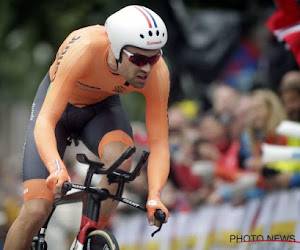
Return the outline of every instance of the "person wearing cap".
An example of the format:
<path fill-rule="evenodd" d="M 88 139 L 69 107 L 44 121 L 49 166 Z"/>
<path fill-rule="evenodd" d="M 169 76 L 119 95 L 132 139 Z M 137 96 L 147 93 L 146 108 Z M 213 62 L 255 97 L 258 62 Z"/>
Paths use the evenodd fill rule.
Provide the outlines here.
<path fill-rule="evenodd" d="M 170 85 L 169 71 L 162 57 L 162 47 L 167 43 L 167 29 L 162 19 L 153 11 L 143 6 L 132 5 L 121 9 L 107 18 L 104 26 L 98 25 L 85 27 L 74 31 L 67 37 L 58 50 L 56 57 L 48 72 L 38 88 L 32 107 L 24 149 L 23 170 L 24 203 L 20 214 L 11 227 L 7 235 L 4 250 L 11 250 L 28 249 L 33 237 L 45 221 L 52 209 L 52 204 L 55 194 L 60 196 L 62 184 L 70 179 L 67 168 L 63 161 L 63 155 L 70 139 L 81 140 L 91 152 L 98 156 L 106 166 L 110 166 L 129 146 L 134 144 L 131 126 L 121 106 L 119 94 L 137 91 L 145 97 L 146 108 L 145 115 L 150 154 L 148 162 L 148 185 L 149 189 L 147 206 L 149 224 L 159 226 L 159 222 L 155 220 L 154 213 L 156 209 L 162 209 L 166 214 L 166 223 L 168 216 L 168 210 L 159 199 L 169 174 L 170 157 L 168 139 L 168 128 L 167 109 Z M 107 200 L 101 207 L 99 229 L 104 227 L 118 202 Z M 99 185 L 113 192 L 117 189 L 115 184 L 108 185 L 107 180 L 104 176 Z M 130 171 L 131 159 L 127 159 L 119 168 Z"/>

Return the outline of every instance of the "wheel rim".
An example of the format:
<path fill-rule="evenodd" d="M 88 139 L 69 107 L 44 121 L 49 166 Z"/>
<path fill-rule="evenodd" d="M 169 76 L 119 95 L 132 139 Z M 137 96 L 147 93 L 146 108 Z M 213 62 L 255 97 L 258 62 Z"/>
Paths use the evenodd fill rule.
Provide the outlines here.
<path fill-rule="evenodd" d="M 88 234 L 86 242 L 84 246 L 84 249 L 87 250 L 101 249 L 106 250 L 119 250 L 119 247 L 117 242 L 115 238 L 112 233 L 106 230 L 95 230 Z"/>

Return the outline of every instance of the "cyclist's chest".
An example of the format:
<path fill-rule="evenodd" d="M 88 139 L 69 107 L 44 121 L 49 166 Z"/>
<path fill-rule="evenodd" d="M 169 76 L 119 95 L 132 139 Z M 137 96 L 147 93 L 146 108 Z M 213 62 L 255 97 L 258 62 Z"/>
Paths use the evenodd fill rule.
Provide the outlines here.
<path fill-rule="evenodd" d="M 103 92 L 111 94 L 127 93 L 132 88 L 127 84 L 125 79 L 120 75 L 114 75 L 111 73 L 106 65 L 106 62 L 98 58 L 96 59 L 92 58 L 90 61 L 89 67 L 85 67 L 81 75 L 83 75 L 75 82 L 75 89 L 80 90 L 81 93 L 90 92 L 101 93 Z"/>
<path fill-rule="evenodd" d="M 126 84 L 124 78 L 116 76 L 111 76 L 104 72 L 100 70 L 95 70 L 90 72 L 84 77 L 80 78 L 74 83 L 72 93 L 70 99 L 70 103 L 75 103 L 90 104 L 95 103 L 111 95 L 118 94 L 127 93 L 133 90 L 132 88 Z"/>

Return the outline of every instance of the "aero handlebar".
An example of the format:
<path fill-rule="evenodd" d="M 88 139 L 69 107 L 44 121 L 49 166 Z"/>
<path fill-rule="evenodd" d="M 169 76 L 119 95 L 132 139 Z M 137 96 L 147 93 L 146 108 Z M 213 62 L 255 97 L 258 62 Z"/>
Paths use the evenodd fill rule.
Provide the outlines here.
<path fill-rule="evenodd" d="M 97 167 L 98 169 L 96 173 L 106 175 L 111 173 L 116 169 L 127 159 L 134 153 L 136 149 L 134 146 L 130 146 L 113 164 L 112 166 L 107 169 L 105 169 L 103 168 L 104 164 L 100 162 L 96 162 L 88 159 L 86 155 L 84 154 L 78 154 L 76 155 L 76 159 L 81 163 L 89 165 L 93 167 Z"/>
<path fill-rule="evenodd" d="M 141 168 L 147 161 L 149 156 L 149 152 L 143 151 L 143 152 L 136 166 L 132 172 L 127 172 L 117 168 L 137 150 L 134 146 L 130 146 L 109 168 L 105 169 L 103 163 L 90 160 L 88 158 L 85 154 L 77 154 L 76 159 L 81 163 L 89 165 L 89 169 L 91 169 L 92 173 L 106 175 L 108 179 L 109 183 L 118 183 L 123 189 L 124 183 L 133 181 L 140 173 Z M 91 187 L 85 183 L 85 185 L 71 183 L 65 182 L 62 188 L 62 196 L 64 196 L 69 190 L 74 189 L 82 190 L 81 191 L 98 195 L 103 200 L 109 198 L 120 201 L 126 204 L 139 209 L 145 212 L 147 212 L 146 208 L 131 200 L 121 197 L 122 192 L 117 192 L 117 194 L 111 194 L 108 190 L 103 188 Z M 154 215 L 156 220 L 160 221 L 160 227 L 154 232 L 150 235 L 153 237 L 155 233 L 159 232 L 166 218 L 166 215 L 161 209 L 156 210 Z M 55 202 L 56 205 L 64 203 L 63 199 L 61 199 Z M 74 196 L 78 200 L 79 195 L 72 194 L 67 196 Z M 91 179 L 91 176 L 88 178 Z"/>

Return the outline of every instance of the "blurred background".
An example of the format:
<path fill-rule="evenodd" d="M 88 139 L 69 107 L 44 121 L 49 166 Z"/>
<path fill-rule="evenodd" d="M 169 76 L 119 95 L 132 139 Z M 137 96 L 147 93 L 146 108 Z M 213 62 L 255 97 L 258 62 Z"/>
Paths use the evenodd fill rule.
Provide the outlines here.
<path fill-rule="evenodd" d="M 63 1 L 51 0 L 38 1 L 2 0 L 0 4 L 0 115 L 0 248 L 4 241 L 8 228 L 16 217 L 22 204 L 22 152 L 32 100 L 39 85 L 55 57 L 57 49 L 70 32 L 85 26 L 104 23 L 108 16 L 126 5 L 135 4 L 145 5 L 159 14 L 164 20 L 168 29 L 169 40 L 164 49 L 164 57 L 171 73 L 171 89 L 169 103 L 170 140 L 171 160 L 171 173 L 163 195 L 164 201 L 172 212 L 180 211 L 191 212 L 205 204 L 216 205 L 227 203 L 237 206 L 244 203 L 249 199 L 260 197 L 271 191 L 290 187 L 291 178 L 296 177 L 300 168 L 297 162 L 266 163 L 262 161 L 261 144 L 265 142 L 272 144 L 300 146 L 299 139 L 275 135 L 275 130 L 282 120 L 300 121 L 300 76 L 295 58 L 284 42 L 278 42 L 267 28 L 265 22 L 276 10 L 272 0 L 227 0 L 219 1 L 159 0 L 138 1 L 92 0 L 88 1 L 70 0 Z M 132 93 L 121 96 L 123 105 L 133 125 L 136 143 L 140 151 L 147 148 L 147 138 L 144 125 L 144 100 L 139 94 Z M 126 195 L 143 203 L 147 195 L 146 178 L 143 172 L 139 180 L 129 186 Z M 79 148 L 70 148 L 66 158 L 70 163 L 70 168 L 75 179 L 82 180 L 85 171 L 74 163 L 74 152 L 86 150 L 82 144 Z M 120 205 L 119 213 L 130 214 L 131 210 Z"/>

